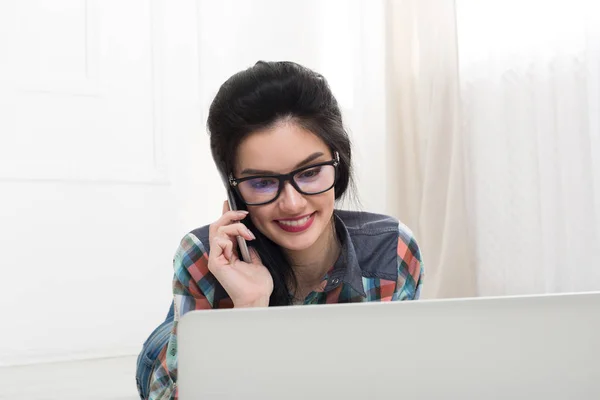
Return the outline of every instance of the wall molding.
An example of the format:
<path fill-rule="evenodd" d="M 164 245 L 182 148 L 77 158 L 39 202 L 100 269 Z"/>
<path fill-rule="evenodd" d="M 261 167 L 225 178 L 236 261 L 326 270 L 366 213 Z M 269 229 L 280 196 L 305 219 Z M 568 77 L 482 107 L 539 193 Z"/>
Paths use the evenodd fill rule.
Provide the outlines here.
<path fill-rule="evenodd" d="M 34 155 L 46 149 L 36 149 L 31 153 L 25 152 L 27 148 L 18 137 L 13 141 L 10 137 L 0 138 L 0 146 L 5 146 L 5 156 L 0 158 L 0 181 L 17 182 L 56 182 L 116 184 L 137 184 L 164 185 L 169 183 L 164 136 L 163 118 L 164 44 L 164 0 L 147 0 L 143 2 L 149 20 L 144 23 L 148 30 L 148 43 L 141 43 L 142 47 L 149 45 L 150 81 L 144 92 L 149 91 L 151 99 L 144 99 L 146 93 L 140 93 L 140 98 L 150 103 L 149 110 L 150 122 L 144 118 L 144 108 L 138 109 L 132 118 L 139 118 L 138 136 L 147 134 L 151 143 L 144 142 L 150 154 L 142 152 L 134 154 L 130 160 L 121 152 L 118 160 L 111 160 L 111 154 L 106 154 L 106 162 L 100 157 L 87 163 L 80 156 L 70 160 L 64 156 L 70 153 L 65 148 L 70 143 L 56 143 L 56 149 L 61 149 L 60 154 L 52 155 L 53 147 L 39 159 Z M 84 22 L 85 48 L 83 52 L 85 69 L 72 76 L 16 76 L 0 78 L 0 104 L 5 101 L 14 110 L 24 114 L 30 110 L 21 111 L 32 103 L 31 116 L 35 118 L 36 108 L 57 103 L 74 104 L 89 110 L 89 116 L 80 117 L 83 125 L 94 120 L 102 121 L 105 113 L 112 114 L 105 104 L 112 101 L 109 92 L 110 79 L 102 69 L 101 57 L 102 35 L 98 9 L 105 4 L 100 0 L 84 0 Z M 11 122 L 5 122 L 1 129 L 6 129 L 2 135 L 20 135 L 19 129 L 28 129 L 27 135 L 33 137 L 31 146 L 35 146 L 35 137 L 51 134 L 62 127 L 61 120 L 56 120 L 57 126 L 48 126 L 45 132 L 43 125 L 24 128 L 18 125 L 21 117 L 17 117 Z M 71 135 L 75 132 L 77 121 L 66 124 Z M 135 121 L 124 124 L 122 135 L 127 133 L 128 125 L 137 125 Z M 111 142 L 105 142 L 100 151 L 107 152 Z M 119 145 L 118 138 L 119 132 L 113 133 L 115 147 Z M 102 135 L 102 127 L 94 127 L 97 131 L 96 135 Z M 122 110 L 123 114 L 120 118 L 128 119 L 127 110 Z M 133 146 L 137 139 L 131 138 L 128 146 Z M 125 86 L 112 96 L 129 89 Z M 140 81 L 132 84 L 131 88 L 135 91 L 135 85 L 140 85 Z M 129 78 L 120 76 L 125 82 Z M 95 115 L 94 107 L 99 107 Z M 95 151 L 88 147 L 86 151 Z M 148 106 L 141 103 L 140 107 Z"/>

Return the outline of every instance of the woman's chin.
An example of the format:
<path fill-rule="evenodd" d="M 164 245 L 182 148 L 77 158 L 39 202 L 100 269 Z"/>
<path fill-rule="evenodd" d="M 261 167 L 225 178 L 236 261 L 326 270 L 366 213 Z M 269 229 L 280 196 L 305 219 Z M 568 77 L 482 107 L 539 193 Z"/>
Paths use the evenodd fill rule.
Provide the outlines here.
<path fill-rule="evenodd" d="M 277 239 L 273 241 L 286 250 L 293 251 L 300 251 L 305 250 L 309 248 L 315 243 L 317 238 L 313 237 L 315 235 L 310 235 L 308 231 L 304 234 L 295 236 L 296 237 L 285 237 L 285 234 L 280 234 L 276 236 Z"/>

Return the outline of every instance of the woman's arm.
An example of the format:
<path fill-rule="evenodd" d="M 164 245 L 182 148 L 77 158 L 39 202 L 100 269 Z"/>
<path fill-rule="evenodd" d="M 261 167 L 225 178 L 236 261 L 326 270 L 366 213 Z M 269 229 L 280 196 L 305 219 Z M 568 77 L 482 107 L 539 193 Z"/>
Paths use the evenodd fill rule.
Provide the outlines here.
<path fill-rule="evenodd" d="M 149 400 L 177 399 L 177 326 L 180 319 L 187 311 L 215 308 L 214 299 L 216 280 L 208 270 L 208 254 L 203 244 L 193 233 L 189 233 L 183 238 L 175 255 L 173 264 L 174 268 L 173 290 L 174 298 L 174 316 L 173 327 L 168 341 L 159 354 L 154 366 L 150 382 Z M 228 304 L 219 304 L 219 308 L 225 308 Z"/>

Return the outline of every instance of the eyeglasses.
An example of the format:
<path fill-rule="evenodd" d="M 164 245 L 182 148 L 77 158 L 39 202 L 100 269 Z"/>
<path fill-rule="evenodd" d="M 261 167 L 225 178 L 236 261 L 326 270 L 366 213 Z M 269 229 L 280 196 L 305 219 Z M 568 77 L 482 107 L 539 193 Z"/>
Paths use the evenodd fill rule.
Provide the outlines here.
<path fill-rule="evenodd" d="M 333 188 L 337 179 L 337 168 L 339 164 L 339 154 L 335 151 L 333 160 L 312 165 L 295 170 L 287 174 L 281 174 L 253 176 L 235 179 L 231 173 L 229 176 L 229 183 L 234 188 L 245 203 L 253 206 L 269 204 L 277 199 L 283 190 L 285 182 L 289 181 L 296 191 L 304 195 L 314 195 L 323 193 Z"/>

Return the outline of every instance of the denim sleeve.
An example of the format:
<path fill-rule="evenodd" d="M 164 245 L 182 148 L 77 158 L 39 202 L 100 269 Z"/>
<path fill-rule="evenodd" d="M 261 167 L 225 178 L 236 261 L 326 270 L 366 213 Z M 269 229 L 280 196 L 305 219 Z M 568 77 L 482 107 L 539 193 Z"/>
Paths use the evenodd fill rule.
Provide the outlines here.
<path fill-rule="evenodd" d="M 150 335 L 143 345 L 140 353 L 137 358 L 136 375 L 136 382 L 139 395 L 142 400 L 147 399 L 149 394 L 149 387 L 151 375 L 153 370 L 154 364 L 161 350 L 167 345 L 173 325 L 174 315 L 174 304 L 172 303 L 166 318 Z"/>

